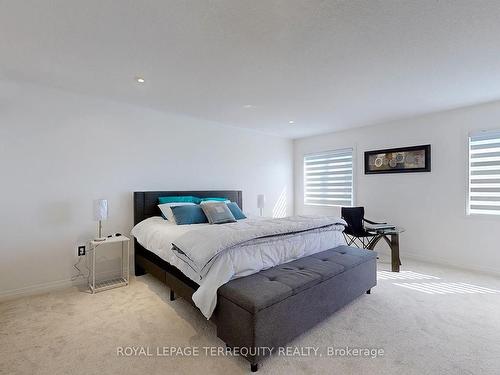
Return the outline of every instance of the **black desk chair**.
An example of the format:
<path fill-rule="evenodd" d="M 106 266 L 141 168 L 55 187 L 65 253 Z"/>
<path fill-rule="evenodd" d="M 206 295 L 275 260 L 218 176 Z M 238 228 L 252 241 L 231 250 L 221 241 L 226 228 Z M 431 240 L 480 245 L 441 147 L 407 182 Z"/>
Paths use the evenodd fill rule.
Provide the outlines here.
<path fill-rule="evenodd" d="M 377 223 L 364 218 L 364 207 L 342 207 L 341 212 L 342 218 L 347 222 L 347 226 L 343 232 L 348 246 L 355 245 L 356 247 L 365 249 L 369 246 L 371 241 L 376 234 L 377 233 L 371 233 L 365 230 L 363 223 L 364 222 L 372 224 L 386 224 L 384 223 Z"/>

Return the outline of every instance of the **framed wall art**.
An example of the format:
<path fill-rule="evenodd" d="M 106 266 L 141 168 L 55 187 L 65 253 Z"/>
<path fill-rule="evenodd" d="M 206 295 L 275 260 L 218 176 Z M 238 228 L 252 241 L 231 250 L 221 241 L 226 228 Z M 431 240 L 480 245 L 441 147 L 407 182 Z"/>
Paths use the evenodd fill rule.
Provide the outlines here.
<path fill-rule="evenodd" d="M 365 166 L 365 174 L 401 173 L 422 172 L 431 172 L 431 145 L 422 145 L 418 146 L 396 148 L 370 151 L 366 151 L 364 156 Z"/>

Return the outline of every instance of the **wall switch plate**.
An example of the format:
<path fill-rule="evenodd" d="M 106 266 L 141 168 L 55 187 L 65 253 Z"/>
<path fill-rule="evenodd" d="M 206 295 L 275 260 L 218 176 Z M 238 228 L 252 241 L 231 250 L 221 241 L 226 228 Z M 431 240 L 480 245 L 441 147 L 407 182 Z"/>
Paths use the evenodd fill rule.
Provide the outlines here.
<path fill-rule="evenodd" d="M 85 246 L 78 246 L 78 256 L 84 256 L 86 252 L 86 250 Z"/>

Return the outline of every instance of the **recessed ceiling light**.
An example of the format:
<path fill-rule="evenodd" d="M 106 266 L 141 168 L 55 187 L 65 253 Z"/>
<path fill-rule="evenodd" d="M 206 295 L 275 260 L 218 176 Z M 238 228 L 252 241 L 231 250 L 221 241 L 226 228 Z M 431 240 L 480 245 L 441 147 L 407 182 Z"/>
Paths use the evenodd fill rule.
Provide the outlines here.
<path fill-rule="evenodd" d="M 247 109 L 251 109 L 256 108 L 256 106 L 251 104 L 247 104 L 243 105 L 243 108 Z"/>
<path fill-rule="evenodd" d="M 135 78 L 138 83 L 144 83 L 145 81 L 146 80 L 142 77 L 139 77 L 139 76 Z"/>
<path fill-rule="evenodd" d="M 296 122 L 292 120 L 291 120 L 287 122 L 290 124 L 294 124 Z"/>

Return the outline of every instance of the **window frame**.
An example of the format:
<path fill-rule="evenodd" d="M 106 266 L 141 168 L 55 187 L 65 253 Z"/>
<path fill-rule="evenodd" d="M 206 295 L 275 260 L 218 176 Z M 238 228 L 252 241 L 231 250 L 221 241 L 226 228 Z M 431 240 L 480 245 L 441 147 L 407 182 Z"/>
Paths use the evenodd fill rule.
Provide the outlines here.
<path fill-rule="evenodd" d="M 329 208 L 350 207 L 355 207 L 356 203 L 357 169 L 357 148 L 354 144 L 353 146 L 349 146 L 334 148 L 330 148 L 319 151 L 310 152 L 302 154 L 302 174 L 303 180 L 302 203 L 304 206 L 313 207 Z M 351 166 L 352 173 L 351 182 L 352 186 L 351 191 L 351 200 L 350 205 L 342 205 L 334 204 L 336 205 L 318 204 L 310 203 L 306 202 L 306 175 L 305 158 L 309 156 L 318 155 L 323 153 L 348 151 L 349 150 L 351 151 L 352 163 L 352 168 Z"/>
<path fill-rule="evenodd" d="M 465 213 L 466 217 L 471 218 L 479 218 L 493 220 L 500 220 L 500 214 L 495 214 L 480 212 L 482 213 L 471 212 L 470 204 L 471 192 L 471 141 L 472 137 L 481 135 L 485 135 L 489 133 L 498 135 L 500 140 L 500 128 L 493 128 L 494 129 L 468 131 L 467 135 L 466 150 L 466 161 L 467 165 L 466 180 L 466 192 L 465 209 Z"/>

